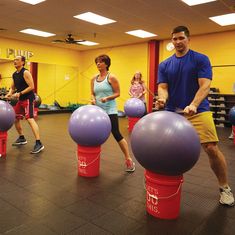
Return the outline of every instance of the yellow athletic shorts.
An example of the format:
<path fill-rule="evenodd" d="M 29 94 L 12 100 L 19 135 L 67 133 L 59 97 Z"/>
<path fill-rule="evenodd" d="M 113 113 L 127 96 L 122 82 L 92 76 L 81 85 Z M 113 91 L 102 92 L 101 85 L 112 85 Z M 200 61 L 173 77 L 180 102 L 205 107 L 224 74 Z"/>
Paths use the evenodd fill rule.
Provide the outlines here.
<path fill-rule="evenodd" d="M 214 142 L 218 142 L 219 141 L 216 130 L 212 115 L 212 112 L 208 111 L 206 112 L 204 112 L 196 114 L 192 116 L 185 116 L 191 123 L 194 127 L 199 136 L 201 144 L 204 143 Z"/>

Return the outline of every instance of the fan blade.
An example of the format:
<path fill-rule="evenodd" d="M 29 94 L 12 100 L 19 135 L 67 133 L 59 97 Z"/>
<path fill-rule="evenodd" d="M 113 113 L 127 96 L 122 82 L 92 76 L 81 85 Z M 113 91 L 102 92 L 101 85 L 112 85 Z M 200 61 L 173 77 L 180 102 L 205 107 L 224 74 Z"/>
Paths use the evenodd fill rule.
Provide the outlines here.
<path fill-rule="evenodd" d="M 58 40 L 60 39 L 56 40 L 53 40 L 52 43 L 64 43 L 64 40 Z"/>
<path fill-rule="evenodd" d="M 72 43 L 76 44 L 80 44 L 81 42 L 85 42 L 87 40 L 81 40 L 83 39 L 79 40 L 76 40 Z"/>

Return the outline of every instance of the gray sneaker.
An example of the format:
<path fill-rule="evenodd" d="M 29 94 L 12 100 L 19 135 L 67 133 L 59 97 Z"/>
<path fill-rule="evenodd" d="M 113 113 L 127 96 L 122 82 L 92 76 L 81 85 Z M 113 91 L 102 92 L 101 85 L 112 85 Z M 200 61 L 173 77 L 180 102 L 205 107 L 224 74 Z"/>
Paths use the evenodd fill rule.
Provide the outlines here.
<path fill-rule="evenodd" d="M 224 205 L 233 206 L 234 206 L 234 197 L 230 187 L 226 187 L 224 188 L 220 188 L 220 200 L 219 202 Z"/>
<path fill-rule="evenodd" d="M 36 143 L 33 150 L 32 149 L 31 154 L 36 154 L 40 152 L 44 149 L 44 145 L 43 147 L 42 143 Z"/>
<path fill-rule="evenodd" d="M 131 159 L 127 159 L 129 160 L 126 160 L 126 170 L 125 171 L 129 173 L 133 173 L 135 170 L 135 164 Z"/>
<path fill-rule="evenodd" d="M 13 144 L 12 142 L 12 146 L 18 146 L 27 144 L 27 140 L 23 137 L 19 137 Z"/>

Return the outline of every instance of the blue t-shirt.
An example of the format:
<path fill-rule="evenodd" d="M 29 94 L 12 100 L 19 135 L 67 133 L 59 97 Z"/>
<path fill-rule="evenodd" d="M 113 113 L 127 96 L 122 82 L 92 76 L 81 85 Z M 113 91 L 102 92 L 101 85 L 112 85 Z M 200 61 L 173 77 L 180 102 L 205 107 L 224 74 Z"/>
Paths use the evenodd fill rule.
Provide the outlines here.
<path fill-rule="evenodd" d="M 170 57 L 161 63 L 160 63 L 158 71 L 158 84 L 163 83 L 168 83 L 168 88 L 169 98 L 166 106 L 166 110 L 173 111 L 177 109 L 183 109 L 191 103 L 195 96 L 199 88 L 198 78 L 207 78 L 212 80 L 212 70 L 210 62 L 207 56 L 199 53 L 192 50 L 189 50 L 185 56 L 181 57 L 177 57 L 174 55 Z M 209 106 L 209 102 L 207 98 L 205 98 L 198 107 L 197 111 L 198 113 L 208 111 L 210 110 Z"/>

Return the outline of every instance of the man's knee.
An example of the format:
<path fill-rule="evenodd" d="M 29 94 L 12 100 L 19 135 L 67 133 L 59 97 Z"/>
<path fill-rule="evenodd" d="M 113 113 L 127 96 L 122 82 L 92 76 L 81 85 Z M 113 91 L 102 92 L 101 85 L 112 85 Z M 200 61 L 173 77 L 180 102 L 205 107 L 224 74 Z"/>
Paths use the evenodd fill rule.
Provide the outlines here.
<path fill-rule="evenodd" d="M 218 143 L 204 143 L 206 144 L 202 144 L 202 146 L 204 150 L 209 156 L 213 156 L 213 157 L 218 155 L 218 151 L 219 151 L 217 144 Z"/>

